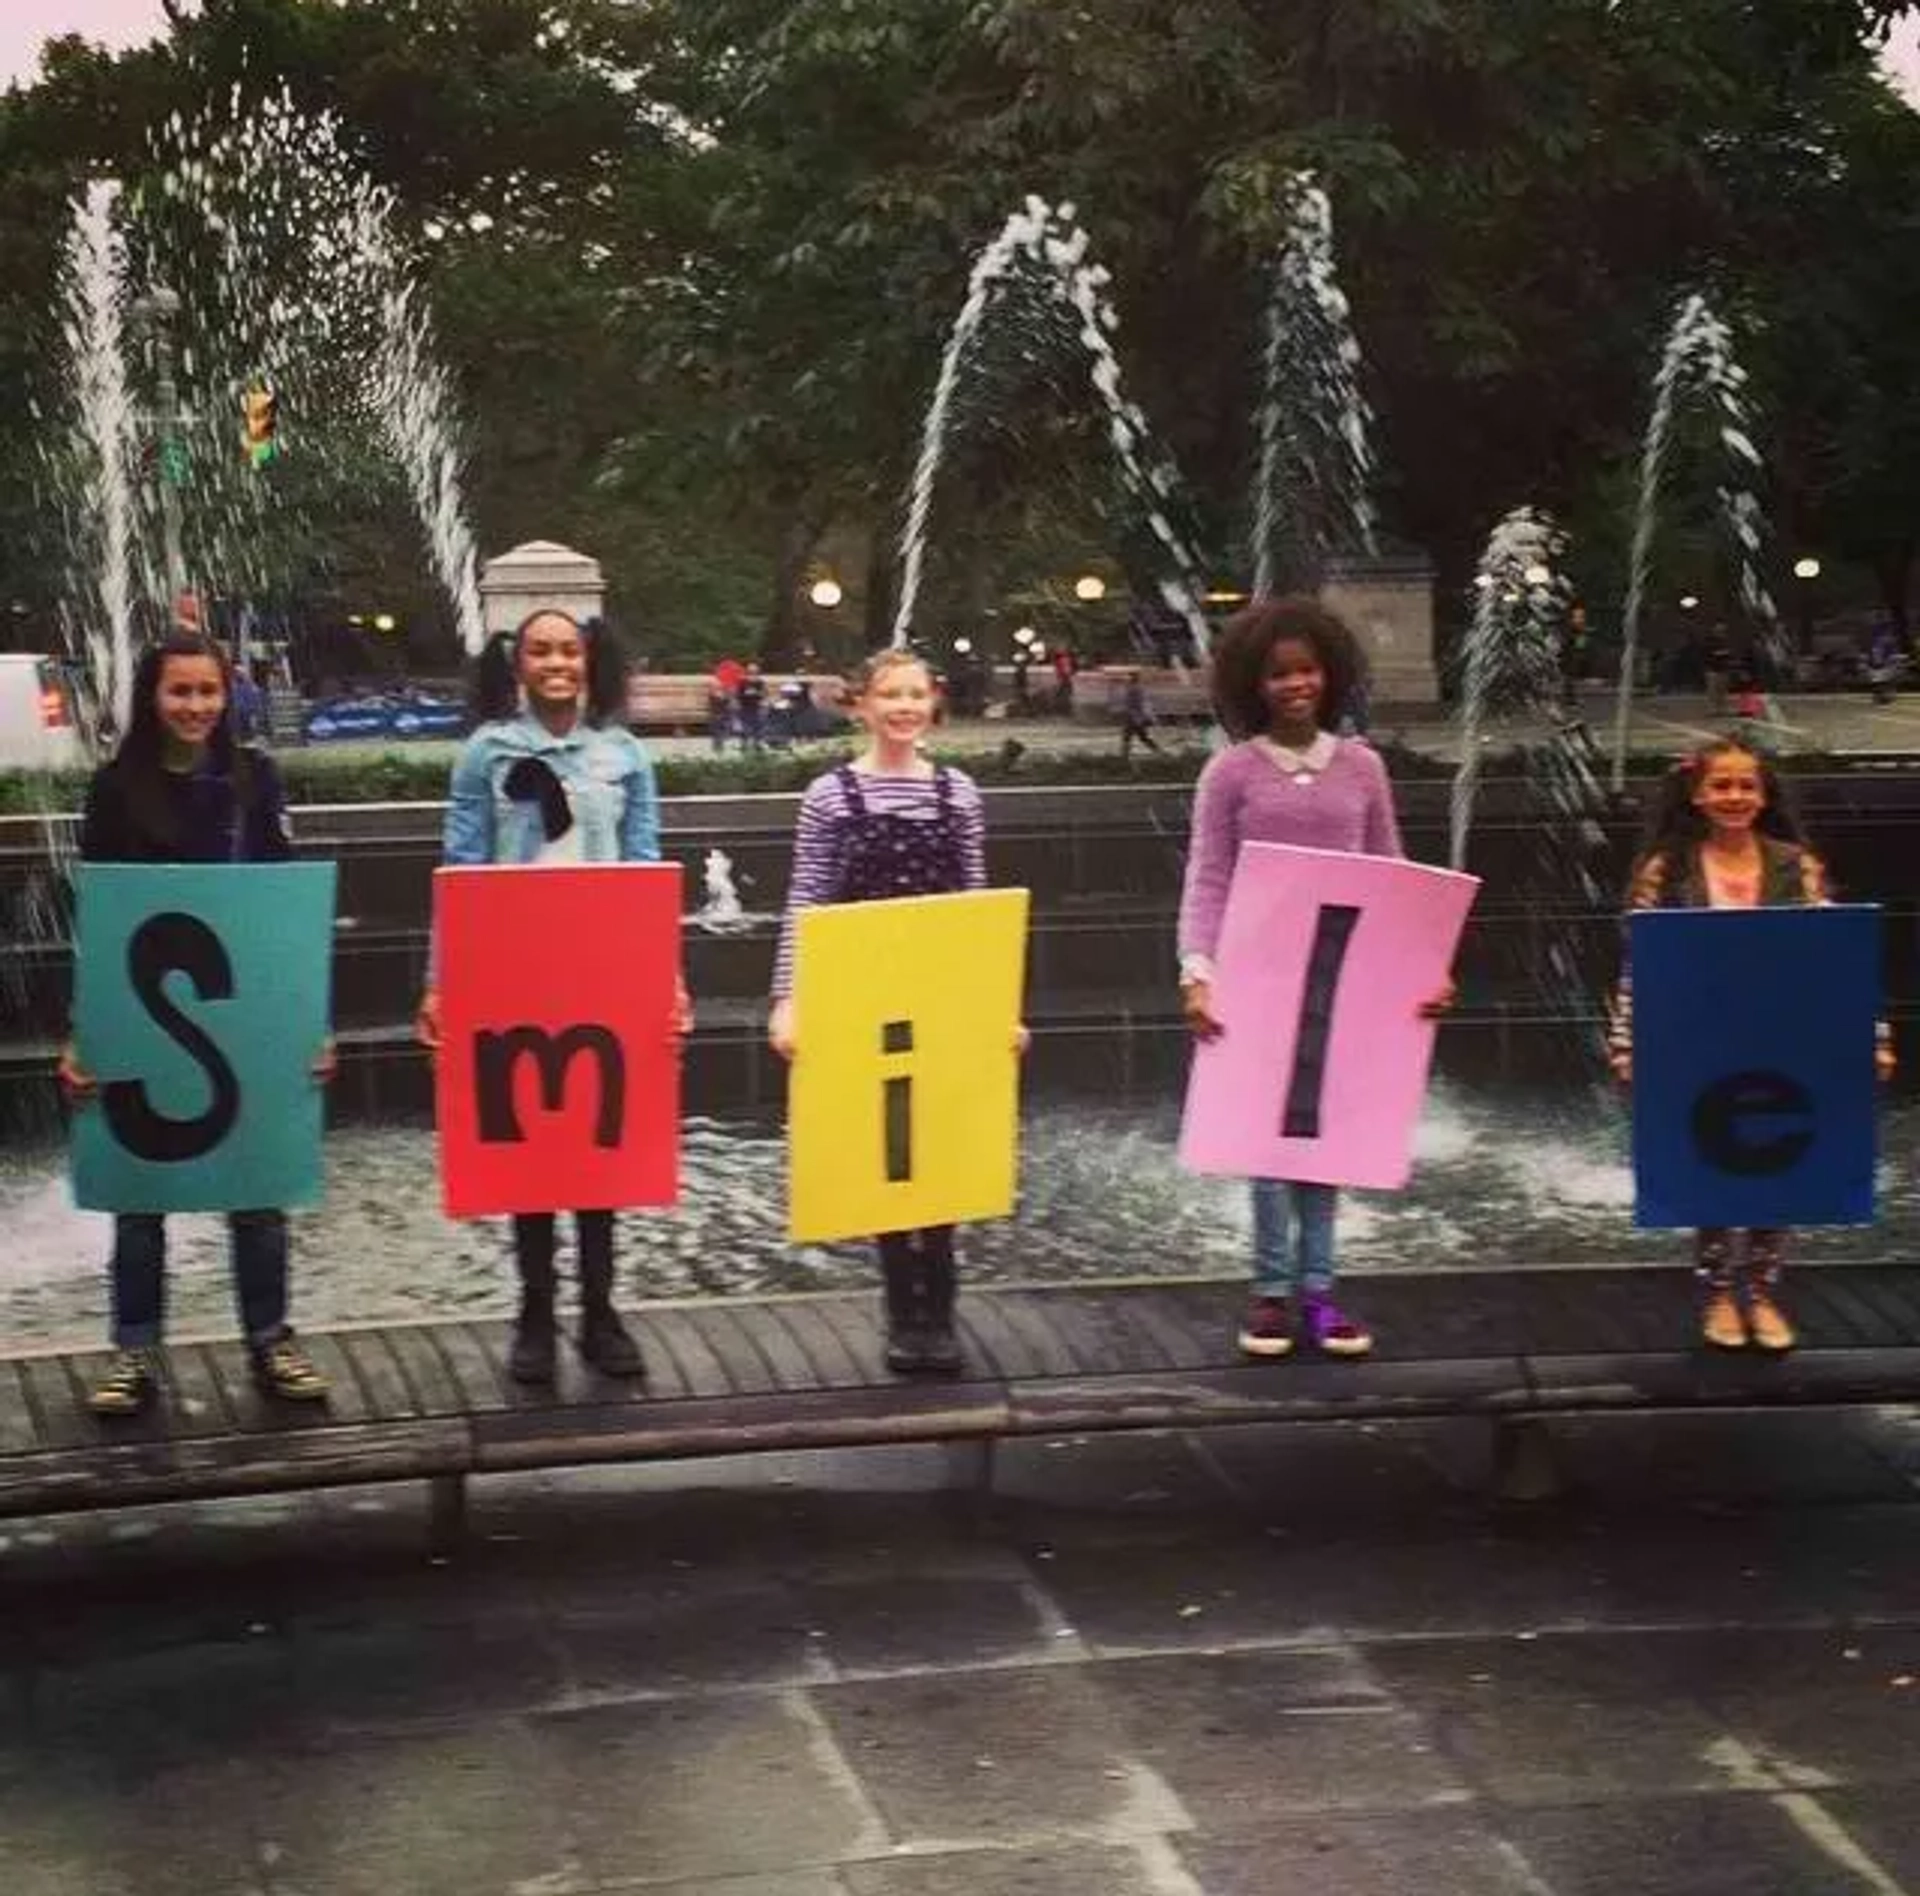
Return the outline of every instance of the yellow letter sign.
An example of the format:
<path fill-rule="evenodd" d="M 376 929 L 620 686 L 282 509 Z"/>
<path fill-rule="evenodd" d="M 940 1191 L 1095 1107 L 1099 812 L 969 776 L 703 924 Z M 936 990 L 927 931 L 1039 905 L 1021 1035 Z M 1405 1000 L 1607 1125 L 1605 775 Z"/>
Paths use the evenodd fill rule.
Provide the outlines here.
<path fill-rule="evenodd" d="M 789 1090 L 789 1235 L 794 1242 L 815 1242 L 1009 1215 L 1015 1194 L 1019 1062 L 1014 1041 L 1021 1014 L 1029 892 L 1014 888 L 805 908 L 798 917 L 794 990 L 796 1053 Z"/>

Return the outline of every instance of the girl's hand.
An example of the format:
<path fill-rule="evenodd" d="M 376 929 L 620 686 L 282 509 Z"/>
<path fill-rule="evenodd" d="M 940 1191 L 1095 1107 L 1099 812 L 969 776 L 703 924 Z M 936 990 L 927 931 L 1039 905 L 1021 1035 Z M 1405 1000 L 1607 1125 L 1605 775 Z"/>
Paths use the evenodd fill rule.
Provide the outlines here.
<path fill-rule="evenodd" d="M 414 1025 L 417 1041 L 431 1053 L 437 1053 L 442 1047 L 442 1032 L 438 989 L 428 988 L 423 994 L 417 1008 Z"/>
<path fill-rule="evenodd" d="M 1610 1053 L 1608 1057 L 1609 1066 L 1615 1080 L 1624 1088 L 1630 1088 L 1632 1080 L 1632 1057 L 1630 1051 L 1617 1050 Z"/>
<path fill-rule="evenodd" d="M 676 1038 L 683 1039 L 694 1029 L 694 1007 L 683 977 L 676 977 L 671 1029 Z"/>
<path fill-rule="evenodd" d="M 98 1089 L 95 1077 L 81 1064 L 74 1045 L 70 1042 L 62 1047 L 57 1066 L 57 1077 L 59 1085 L 70 1103 L 77 1105 L 88 1104 L 95 1098 Z"/>
<path fill-rule="evenodd" d="M 316 1084 L 326 1086 L 335 1079 L 338 1069 L 337 1045 L 334 1038 L 330 1033 L 324 1040 L 311 1065 L 311 1074 Z"/>
<path fill-rule="evenodd" d="M 771 1049 L 784 1061 L 790 1062 L 796 1057 L 797 1047 L 794 1025 L 794 1013 L 791 997 L 775 1001 L 770 1013 L 768 1027 L 768 1039 Z"/>
<path fill-rule="evenodd" d="M 1422 1019 L 1436 1019 L 1445 1015 L 1453 1009 L 1457 999 L 1457 987 L 1449 978 L 1436 993 L 1420 1004 L 1418 1012 Z"/>
<path fill-rule="evenodd" d="M 1030 1031 L 1024 1023 L 1016 1024 L 1013 1037 L 1013 1049 L 1017 1057 L 1024 1057 L 1028 1051 L 1031 1043 Z"/>
<path fill-rule="evenodd" d="M 1181 984 L 1182 1011 L 1187 1025 L 1195 1037 L 1203 1042 L 1217 1039 L 1224 1031 L 1222 1024 L 1212 1011 L 1211 982 L 1196 980 Z"/>
<path fill-rule="evenodd" d="M 1875 1049 L 1875 1070 L 1878 1081 L 1884 1083 L 1891 1081 L 1897 1070 L 1897 1060 L 1894 1048 L 1890 1043 L 1879 1043 Z"/>

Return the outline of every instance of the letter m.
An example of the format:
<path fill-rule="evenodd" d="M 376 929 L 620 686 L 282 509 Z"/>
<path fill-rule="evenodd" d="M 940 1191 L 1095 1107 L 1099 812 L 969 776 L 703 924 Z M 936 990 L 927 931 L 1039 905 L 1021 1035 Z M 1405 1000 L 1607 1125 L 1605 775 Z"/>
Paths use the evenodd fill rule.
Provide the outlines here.
<path fill-rule="evenodd" d="M 522 1055 L 533 1057 L 539 1074 L 541 1107 L 547 1112 L 557 1112 L 563 1104 L 567 1071 L 575 1056 L 586 1052 L 598 1059 L 599 1095 L 593 1142 L 606 1149 L 618 1146 L 624 1121 L 625 1079 L 624 1055 L 618 1038 L 605 1026 L 574 1025 L 555 1036 L 538 1027 L 520 1026 L 497 1032 L 482 1029 L 474 1037 L 479 1139 L 484 1143 L 521 1143 L 525 1138 L 514 1100 L 514 1070 Z"/>

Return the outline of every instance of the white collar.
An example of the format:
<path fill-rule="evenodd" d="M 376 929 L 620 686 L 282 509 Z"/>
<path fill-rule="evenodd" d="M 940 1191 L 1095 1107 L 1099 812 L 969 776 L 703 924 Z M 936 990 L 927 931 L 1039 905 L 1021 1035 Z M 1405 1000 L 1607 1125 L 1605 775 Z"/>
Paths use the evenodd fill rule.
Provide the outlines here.
<path fill-rule="evenodd" d="M 1264 733 L 1255 740 L 1272 762 L 1290 774 L 1302 772 L 1317 774 L 1325 770 L 1333 759 L 1338 746 L 1338 739 L 1332 732 L 1318 731 L 1312 742 L 1301 750 L 1282 745 Z"/>

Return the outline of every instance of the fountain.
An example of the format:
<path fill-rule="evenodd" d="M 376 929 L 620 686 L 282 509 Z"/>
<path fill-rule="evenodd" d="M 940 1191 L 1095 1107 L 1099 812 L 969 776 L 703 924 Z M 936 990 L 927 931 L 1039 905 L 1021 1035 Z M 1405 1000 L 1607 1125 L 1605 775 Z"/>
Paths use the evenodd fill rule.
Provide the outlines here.
<path fill-rule="evenodd" d="M 907 644 L 920 591 L 933 491 L 948 441 L 962 370 L 989 314 L 1035 277 L 1077 325 L 1076 334 L 1087 355 L 1091 384 L 1107 416 L 1108 433 L 1123 479 L 1169 559 L 1173 574 L 1160 580 L 1161 598 L 1186 622 L 1197 653 L 1204 656 L 1210 640 L 1202 603 L 1206 587 L 1201 560 L 1172 522 L 1166 509 L 1180 487 L 1176 468 L 1155 443 L 1145 414 L 1123 393 L 1121 367 L 1111 339 L 1119 319 L 1106 293 L 1109 273 L 1088 259 L 1089 235 L 1075 223 L 1075 207 L 1030 196 L 973 263 L 967 297 L 951 331 L 925 421 L 900 548 L 902 583 L 891 639 L 895 648 Z"/>
<path fill-rule="evenodd" d="M 1449 802 L 1449 863 L 1466 869 L 1475 803 L 1484 764 L 1490 718 L 1505 714 L 1529 800 L 1521 821 L 1535 840 L 1533 864 L 1504 894 L 1521 902 L 1528 923 L 1518 934 L 1528 964 L 1521 968 L 1528 990 L 1546 997 L 1553 1020 L 1586 1023 L 1595 1018 L 1594 998 L 1612 978 L 1612 966 L 1589 923 L 1618 900 L 1602 873 L 1608 861 L 1608 839 L 1601 820 L 1606 806 L 1592 735 L 1567 698 L 1563 655 L 1573 589 L 1562 568 L 1568 537 L 1546 513 L 1523 505 L 1496 524 L 1476 570 L 1460 664 L 1460 755 Z M 1597 1077 L 1598 1035 L 1589 1033 L 1583 1051 Z"/>
<path fill-rule="evenodd" d="M 1732 330 L 1698 293 L 1682 300 L 1668 332 L 1654 384 L 1654 396 L 1642 448 L 1639 488 L 1624 609 L 1612 762 L 1612 789 L 1623 791 L 1639 641 L 1661 485 L 1682 397 L 1695 394 L 1713 410 L 1725 471 L 1716 495 L 1735 568 L 1740 604 L 1755 625 L 1761 648 L 1777 670 L 1783 657 L 1777 611 L 1762 578 L 1763 516 L 1754 488 L 1762 463 L 1751 437 L 1745 394 L 1746 376 L 1734 355 Z"/>
<path fill-rule="evenodd" d="M 71 649 L 86 656 L 95 702 L 122 724 L 140 602 L 163 612 L 201 574 L 235 597 L 256 596 L 274 583 L 272 523 L 302 505 L 267 465 L 239 450 L 240 415 L 249 391 L 264 390 L 309 424 L 299 440 L 302 465 L 320 476 L 297 484 L 306 493 L 359 478 L 348 451 L 370 445 L 399 470 L 467 651 L 484 643 L 474 544 L 462 496 L 461 458 L 451 386 L 435 354 L 432 322 L 399 235 L 397 201 L 355 162 L 336 119 L 304 114 L 284 94 L 250 109 L 236 88 L 228 119 L 169 120 L 153 139 L 151 176 L 133 187 L 97 182 L 76 205 L 68 250 L 66 330 L 71 438 L 51 446 L 47 474 L 69 517 L 68 540 L 88 580 L 69 616 Z M 149 441 L 156 489 L 150 522 L 134 474 Z M 143 366 L 127 347 L 135 329 L 149 345 Z M 175 369 L 196 400 L 184 410 L 174 391 Z"/>
<path fill-rule="evenodd" d="M 1319 589 L 1329 555 L 1343 543 L 1375 551 L 1375 516 L 1371 496 L 1375 465 L 1370 438 L 1371 415 L 1359 384 L 1361 354 L 1335 266 L 1330 201 L 1311 173 L 1292 174 L 1283 199 L 1286 234 L 1278 255 L 1265 316 L 1264 378 L 1259 418 L 1260 457 L 1252 508 L 1255 595 Z"/>

